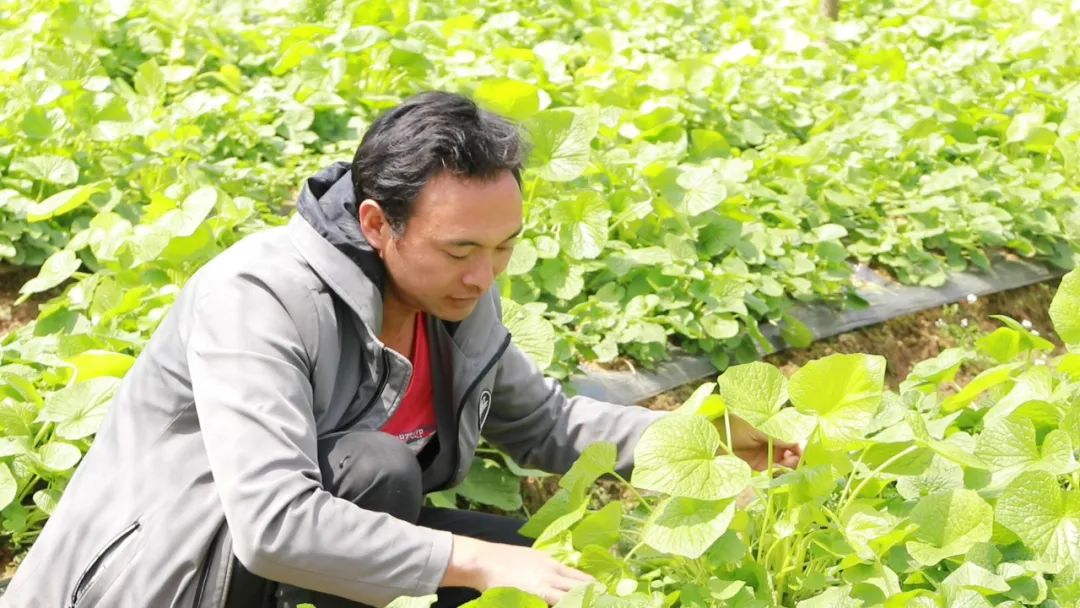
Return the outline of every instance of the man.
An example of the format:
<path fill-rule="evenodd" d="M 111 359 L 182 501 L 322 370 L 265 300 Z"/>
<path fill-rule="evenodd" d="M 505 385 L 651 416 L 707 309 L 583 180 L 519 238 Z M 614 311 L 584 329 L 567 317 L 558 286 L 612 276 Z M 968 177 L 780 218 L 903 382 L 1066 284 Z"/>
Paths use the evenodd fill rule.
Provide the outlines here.
<path fill-rule="evenodd" d="M 428 92 L 380 116 L 365 135 L 351 166 L 338 163 L 307 181 L 299 200 L 299 213 L 288 226 L 253 235 L 223 253 L 194 275 L 122 384 L 99 433 L 46 527 L 18 570 L 3 606 L 86 607 L 290 606 L 311 601 L 319 607 L 384 605 L 397 596 L 440 593 L 442 605 L 454 605 L 488 588 L 512 585 L 552 602 L 590 577 L 524 545 L 513 520 L 488 515 L 423 507 L 423 494 L 457 485 L 469 469 L 480 434 L 525 465 L 564 472 L 589 443 L 610 440 L 619 446 L 618 468 L 628 474 L 637 437 L 661 413 L 567 396 L 509 341 L 493 281 L 505 268 L 522 227 L 521 146 L 516 128 L 459 96 Z M 760 457 L 761 437 L 744 433 L 739 441 Z"/>

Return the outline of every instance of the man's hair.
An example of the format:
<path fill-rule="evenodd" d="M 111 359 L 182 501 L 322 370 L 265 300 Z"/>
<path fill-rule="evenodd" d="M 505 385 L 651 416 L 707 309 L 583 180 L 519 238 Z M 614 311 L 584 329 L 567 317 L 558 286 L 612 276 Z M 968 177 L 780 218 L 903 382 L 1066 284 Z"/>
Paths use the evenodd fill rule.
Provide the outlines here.
<path fill-rule="evenodd" d="M 357 203 L 370 199 L 376 201 L 384 211 L 393 230 L 400 234 L 413 211 L 413 204 L 423 187 L 434 177 L 443 173 L 469 179 L 490 180 L 509 170 L 521 187 L 521 172 L 524 149 L 518 127 L 502 117 L 481 109 L 471 99 L 445 92 L 425 92 L 412 97 L 377 118 L 365 134 L 352 162 L 352 180 Z"/>

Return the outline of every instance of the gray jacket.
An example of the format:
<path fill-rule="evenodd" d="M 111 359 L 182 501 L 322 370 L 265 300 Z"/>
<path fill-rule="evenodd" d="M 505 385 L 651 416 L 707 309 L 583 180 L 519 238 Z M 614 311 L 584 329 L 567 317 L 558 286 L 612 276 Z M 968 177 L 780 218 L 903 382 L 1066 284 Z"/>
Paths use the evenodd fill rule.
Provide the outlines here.
<path fill-rule="evenodd" d="M 336 164 L 308 181 L 300 198 L 300 213 L 288 225 L 249 236 L 212 260 L 192 277 L 118 390 L 104 424 L 43 531 L 21 565 L 0 605 L 13 608 L 185 607 L 221 605 L 232 551 L 250 571 L 263 577 L 380 606 L 401 595 L 433 593 L 448 564 L 452 542 L 450 533 L 429 529 L 360 508 L 321 489 L 316 438 L 346 429 L 379 429 L 399 403 L 412 371 L 409 361 L 380 343 L 383 268 L 359 234 L 347 165 Z M 569 398 L 514 346 L 501 320 L 499 298 L 493 290 L 462 323 L 428 320 L 440 446 L 423 479 L 426 492 L 452 487 L 465 477 L 481 434 L 523 465 L 564 472 L 588 444 L 605 439 L 620 446 L 619 467 L 625 474 L 631 466 L 633 446 L 645 427 L 662 414 L 578 397 Z"/>

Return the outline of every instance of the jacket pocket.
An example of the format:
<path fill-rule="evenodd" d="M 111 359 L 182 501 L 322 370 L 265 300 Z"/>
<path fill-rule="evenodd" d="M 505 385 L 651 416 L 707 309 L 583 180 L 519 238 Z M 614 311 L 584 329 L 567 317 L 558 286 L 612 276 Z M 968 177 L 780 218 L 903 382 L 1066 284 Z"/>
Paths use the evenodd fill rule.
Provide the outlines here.
<path fill-rule="evenodd" d="M 126 564 L 117 559 L 121 554 L 121 550 L 130 545 L 140 529 L 140 523 L 135 521 L 110 540 L 93 558 L 79 577 L 75 585 L 70 599 L 69 608 L 91 607 L 102 595 Z"/>

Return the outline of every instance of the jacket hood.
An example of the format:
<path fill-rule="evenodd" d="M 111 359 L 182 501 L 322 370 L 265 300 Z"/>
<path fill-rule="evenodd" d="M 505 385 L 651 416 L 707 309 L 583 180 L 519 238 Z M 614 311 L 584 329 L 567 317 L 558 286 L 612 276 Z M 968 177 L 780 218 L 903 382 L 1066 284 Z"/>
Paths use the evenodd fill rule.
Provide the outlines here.
<path fill-rule="evenodd" d="M 355 197 L 349 165 L 344 162 L 336 162 L 305 181 L 297 202 L 298 214 L 324 239 L 356 263 L 367 278 L 381 291 L 385 283 L 385 267 L 373 248 L 366 240 L 359 227 L 358 212 L 358 202 Z"/>

